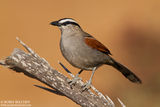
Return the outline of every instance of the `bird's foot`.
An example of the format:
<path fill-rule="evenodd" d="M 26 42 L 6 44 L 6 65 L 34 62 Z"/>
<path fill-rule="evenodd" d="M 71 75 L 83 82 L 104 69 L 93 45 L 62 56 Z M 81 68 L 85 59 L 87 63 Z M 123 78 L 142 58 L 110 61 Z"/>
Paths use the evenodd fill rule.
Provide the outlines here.
<path fill-rule="evenodd" d="M 82 92 L 87 90 L 91 88 L 91 82 L 89 81 L 90 82 L 86 82 L 82 87 Z"/>
<path fill-rule="evenodd" d="M 82 80 L 82 79 L 78 77 L 74 77 L 71 81 L 70 79 L 67 80 L 71 87 L 72 86 L 74 85 L 78 82 L 76 81 Z"/>

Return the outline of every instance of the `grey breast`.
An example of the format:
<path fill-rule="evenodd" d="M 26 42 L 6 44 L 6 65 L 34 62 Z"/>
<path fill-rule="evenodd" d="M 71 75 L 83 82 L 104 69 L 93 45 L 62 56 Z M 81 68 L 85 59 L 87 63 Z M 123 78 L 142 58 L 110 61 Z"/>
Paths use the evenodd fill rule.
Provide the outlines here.
<path fill-rule="evenodd" d="M 60 43 L 61 47 L 61 51 L 63 55 L 69 63 L 70 63 L 74 66 L 80 68 L 80 69 L 91 70 L 95 67 L 97 67 L 107 62 L 107 55 L 105 55 L 105 54 L 94 49 L 93 49 L 85 44 L 83 36 L 72 36 L 70 35 L 69 37 L 65 36 L 66 37 L 61 37 L 61 41 Z"/>

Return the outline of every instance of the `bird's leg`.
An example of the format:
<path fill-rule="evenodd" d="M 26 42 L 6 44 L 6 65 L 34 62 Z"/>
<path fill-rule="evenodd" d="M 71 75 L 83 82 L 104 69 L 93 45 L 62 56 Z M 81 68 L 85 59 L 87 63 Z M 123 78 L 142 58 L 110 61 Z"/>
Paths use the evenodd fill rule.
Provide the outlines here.
<path fill-rule="evenodd" d="M 72 80 L 69 80 L 68 82 L 71 86 L 76 84 L 77 81 L 81 79 L 82 78 L 77 77 L 82 73 L 83 70 L 81 69 Z"/>
<path fill-rule="evenodd" d="M 82 86 L 82 91 L 88 90 L 91 86 L 93 76 L 96 70 L 96 67 L 94 67 L 92 71 L 91 77 L 90 77 L 89 81 Z"/>

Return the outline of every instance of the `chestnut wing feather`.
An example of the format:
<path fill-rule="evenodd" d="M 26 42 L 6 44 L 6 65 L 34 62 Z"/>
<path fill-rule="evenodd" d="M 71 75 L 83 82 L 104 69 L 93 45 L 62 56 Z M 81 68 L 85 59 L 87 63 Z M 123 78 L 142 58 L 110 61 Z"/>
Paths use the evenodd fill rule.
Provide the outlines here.
<path fill-rule="evenodd" d="M 94 38 L 92 37 L 85 37 L 85 43 L 92 48 L 102 52 L 106 54 L 110 54 L 111 55 L 110 51 L 101 43 Z"/>

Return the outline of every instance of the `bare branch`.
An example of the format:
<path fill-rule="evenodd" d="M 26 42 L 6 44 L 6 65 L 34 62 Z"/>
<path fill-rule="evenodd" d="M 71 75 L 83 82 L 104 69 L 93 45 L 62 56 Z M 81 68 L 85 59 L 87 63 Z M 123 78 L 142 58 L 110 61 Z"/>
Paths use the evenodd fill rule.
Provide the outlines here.
<path fill-rule="evenodd" d="M 23 42 L 17 37 L 16 38 L 16 39 L 28 52 L 34 55 L 35 55 L 35 52 L 30 48 Z"/>
<path fill-rule="evenodd" d="M 63 95 L 67 97 L 76 103 L 84 107 L 114 107 L 114 104 L 110 103 L 113 102 L 107 99 L 109 98 L 107 98 L 94 87 L 92 85 L 92 89 L 98 94 L 96 95 L 89 90 L 87 91 L 81 92 L 81 88 L 82 84 L 85 84 L 82 81 L 71 88 L 67 81 L 68 79 L 68 78 L 56 70 L 52 68 L 48 62 L 43 58 L 39 57 L 39 55 L 37 54 L 30 48 L 18 38 L 17 39 L 25 48 L 29 53 L 24 52 L 24 51 L 17 48 L 15 48 L 11 55 L 6 58 L 7 59 L 1 60 L 0 61 L 0 65 L 4 66 L 8 68 L 12 69 L 17 72 L 22 72 L 27 76 L 38 80 L 55 90 L 52 90 L 41 86 L 35 85 L 35 86 L 48 91 L 58 94 Z M 74 76 L 71 72 L 69 73 L 73 76 Z M 63 67 L 67 69 L 65 66 Z"/>
<path fill-rule="evenodd" d="M 122 101 L 118 98 L 117 98 L 122 107 L 126 107 Z"/>

